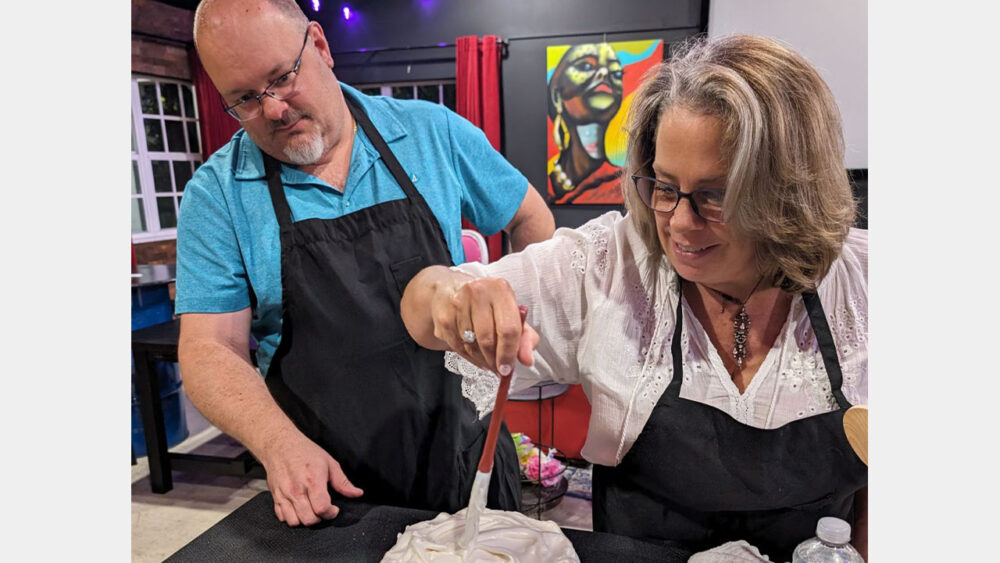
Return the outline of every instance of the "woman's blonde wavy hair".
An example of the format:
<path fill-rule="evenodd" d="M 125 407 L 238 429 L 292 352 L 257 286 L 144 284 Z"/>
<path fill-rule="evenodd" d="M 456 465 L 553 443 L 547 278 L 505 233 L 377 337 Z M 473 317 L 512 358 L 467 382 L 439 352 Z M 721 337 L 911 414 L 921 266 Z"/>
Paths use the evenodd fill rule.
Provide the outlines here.
<path fill-rule="evenodd" d="M 734 35 L 711 39 L 697 38 L 680 45 L 670 59 L 650 69 L 636 93 L 630 107 L 626 170 L 622 180 L 626 209 L 658 265 L 663 256 L 652 211 L 637 196 L 632 175 L 652 176 L 651 165 L 655 155 L 657 126 L 663 113 L 674 106 L 720 119 L 723 129 L 723 153 L 730 163 L 723 213 L 733 234 L 753 241 L 759 269 L 772 284 L 790 292 L 813 291 L 838 255 L 856 213 L 843 158 L 844 150 L 840 116 L 832 94 L 816 70 L 801 56 L 773 40 L 759 36 Z"/>

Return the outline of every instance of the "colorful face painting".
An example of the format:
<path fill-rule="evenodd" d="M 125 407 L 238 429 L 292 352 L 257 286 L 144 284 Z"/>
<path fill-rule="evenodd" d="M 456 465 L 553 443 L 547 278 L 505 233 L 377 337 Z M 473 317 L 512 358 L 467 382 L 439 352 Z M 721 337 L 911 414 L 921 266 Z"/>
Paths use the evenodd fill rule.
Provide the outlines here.
<path fill-rule="evenodd" d="M 619 187 L 625 156 L 625 121 L 632 96 L 646 70 L 664 59 L 662 39 L 605 43 L 593 43 L 547 47 L 548 117 L 547 121 L 548 143 L 548 176 L 547 199 L 550 204 L 621 204 L 623 200 Z"/>

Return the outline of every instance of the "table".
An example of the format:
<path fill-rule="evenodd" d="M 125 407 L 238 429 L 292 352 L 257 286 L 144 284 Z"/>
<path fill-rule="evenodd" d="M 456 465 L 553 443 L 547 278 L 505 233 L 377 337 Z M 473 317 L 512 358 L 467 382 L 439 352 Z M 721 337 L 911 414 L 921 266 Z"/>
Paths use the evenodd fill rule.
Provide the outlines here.
<path fill-rule="evenodd" d="M 135 383 L 139 398 L 150 472 L 151 489 L 156 493 L 165 493 L 172 489 L 172 470 L 185 471 L 198 471 L 221 475 L 262 478 L 266 477 L 263 467 L 247 450 L 235 457 L 214 456 L 168 452 L 166 434 L 157 371 L 154 365 L 159 361 L 176 362 L 180 323 L 177 318 L 169 321 L 132 332 L 132 351 L 135 361 Z"/>
<path fill-rule="evenodd" d="M 170 296 L 169 284 L 175 281 L 176 269 L 175 264 L 159 264 L 155 265 L 135 265 L 131 280 L 131 327 L 133 331 L 141 329 L 168 321 L 173 317 L 173 303 Z M 132 466 L 136 464 L 135 449 L 133 445 L 131 458 Z M 135 377 L 133 368 L 133 384 Z"/>
<path fill-rule="evenodd" d="M 170 296 L 169 284 L 175 281 L 176 269 L 175 264 L 159 264 L 155 265 L 140 265 L 136 267 L 137 273 L 131 278 L 132 298 L 132 330 L 140 329 L 167 321 L 173 316 L 173 303 Z"/>
<path fill-rule="evenodd" d="M 308 527 L 289 527 L 275 518 L 271 493 L 262 492 L 165 560 L 172 563 L 218 561 L 253 561 L 280 562 L 284 561 L 377 562 L 396 542 L 397 536 L 407 525 L 434 518 L 437 513 L 432 511 L 373 505 L 349 499 L 337 499 L 333 502 L 342 510 L 336 519 Z M 671 545 L 661 545 L 612 534 L 563 529 L 566 535 L 573 544 L 582 562 L 601 562 L 614 561 L 670 563 L 687 561 L 693 552 Z"/>

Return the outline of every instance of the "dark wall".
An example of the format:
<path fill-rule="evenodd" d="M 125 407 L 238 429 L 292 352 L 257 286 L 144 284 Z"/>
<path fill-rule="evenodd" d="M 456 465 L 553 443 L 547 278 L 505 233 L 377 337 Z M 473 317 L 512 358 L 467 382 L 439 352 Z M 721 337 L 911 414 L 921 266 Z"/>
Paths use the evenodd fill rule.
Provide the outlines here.
<path fill-rule="evenodd" d="M 380 0 L 352 2 L 353 20 L 345 22 L 340 13 L 325 5 L 320 14 L 313 12 L 309 1 L 299 1 L 307 16 L 320 22 L 331 43 L 338 79 L 351 84 L 382 82 L 451 79 L 455 76 L 454 44 L 458 36 L 495 34 L 508 41 L 501 67 L 503 108 L 502 152 L 538 189 L 546 190 L 546 46 L 606 40 L 663 39 L 666 45 L 706 29 L 709 0 L 511 0 L 504 2 L 481 0 Z M 557 226 L 577 226 L 615 206 L 554 206 Z"/>
<path fill-rule="evenodd" d="M 868 169 L 854 169 L 848 170 L 852 191 L 857 204 L 857 209 L 855 227 L 868 230 Z"/>

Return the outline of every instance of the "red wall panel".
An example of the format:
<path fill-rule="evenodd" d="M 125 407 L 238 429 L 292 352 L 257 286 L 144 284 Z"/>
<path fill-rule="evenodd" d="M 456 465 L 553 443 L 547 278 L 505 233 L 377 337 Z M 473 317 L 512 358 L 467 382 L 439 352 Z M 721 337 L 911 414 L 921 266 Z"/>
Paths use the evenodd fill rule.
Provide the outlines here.
<path fill-rule="evenodd" d="M 583 459 L 580 452 L 585 441 L 590 417 L 590 404 L 580 385 L 572 385 L 567 392 L 555 398 L 541 400 L 541 414 L 538 401 L 509 401 L 505 408 L 505 419 L 511 433 L 518 432 L 526 434 L 537 444 L 552 445 L 561 453 L 570 458 Z M 553 445 L 552 430 L 552 422 L 553 406 L 554 410 L 555 441 Z M 541 415 L 541 441 L 537 438 L 539 431 L 539 415 Z"/>

